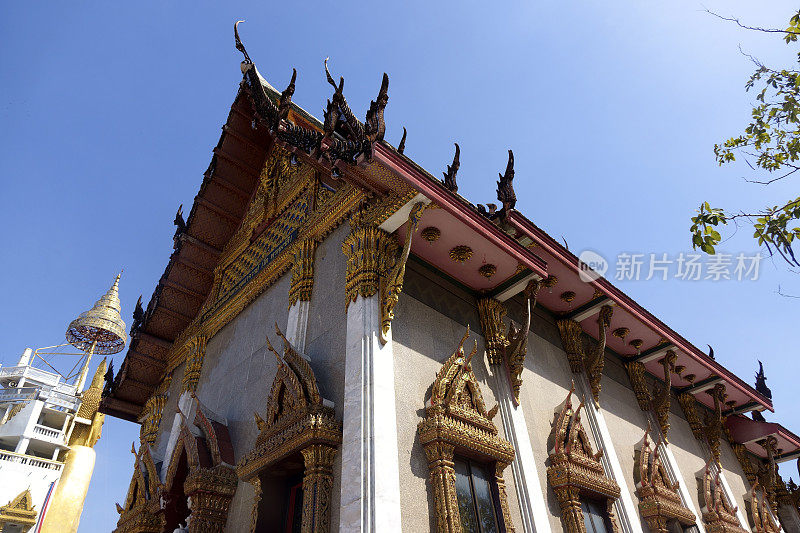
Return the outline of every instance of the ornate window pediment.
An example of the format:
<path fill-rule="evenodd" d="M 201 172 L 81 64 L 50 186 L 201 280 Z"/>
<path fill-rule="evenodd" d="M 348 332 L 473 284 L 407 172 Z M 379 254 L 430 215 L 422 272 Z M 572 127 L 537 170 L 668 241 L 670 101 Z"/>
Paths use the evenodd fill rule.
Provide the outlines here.
<path fill-rule="evenodd" d="M 565 400 L 555 411 L 555 417 L 551 434 L 550 461 L 547 471 L 548 482 L 555 492 L 561 508 L 565 529 L 570 533 L 586 533 L 586 528 L 581 503 L 583 497 L 605 501 L 609 520 L 614 531 L 619 531 L 612 504 L 620 495 L 620 489 L 615 481 L 605 476 L 604 470 L 600 460 L 603 451 L 595 453 L 590 440 L 581 423 L 580 412 L 584 404 L 583 400 L 575 410 L 572 405 L 574 383 Z"/>
<path fill-rule="evenodd" d="M 32 503 L 32 497 L 29 490 L 26 489 L 18 495 L 7 504 L 0 507 L 0 529 L 3 529 L 5 525 L 17 525 L 21 526 L 21 531 L 25 532 L 36 523 L 37 513 Z"/>
<path fill-rule="evenodd" d="M 181 412 L 181 425 L 176 444 L 170 457 L 160 504 L 165 514 L 167 528 L 176 526 L 186 520 L 189 533 L 224 532 L 231 500 L 236 490 L 238 481 L 233 467 L 234 455 L 227 426 L 215 418 L 199 401 L 195 394 L 190 393 L 195 403 L 193 425 L 191 430 L 185 417 Z"/>
<path fill-rule="evenodd" d="M 683 505 L 678 490 L 678 484 L 671 482 L 659 455 L 657 446 L 652 449 L 649 434 L 651 429 L 649 423 L 644 437 L 637 447 L 636 454 L 635 470 L 636 492 L 640 500 L 639 507 L 641 515 L 646 521 L 651 531 L 663 533 L 669 531 L 667 523 L 672 520 L 676 520 L 685 526 L 695 524 L 696 518 L 694 514 Z"/>
<path fill-rule="evenodd" d="M 770 510 L 770 503 L 768 498 L 757 481 L 751 488 L 749 507 L 750 507 L 750 517 L 755 533 L 777 533 L 782 530 L 774 518 Z"/>
<path fill-rule="evenodd" d="M 419 435 L 428 460 L 437 516 L 437 532 L 462 532 L 456 488 L 456 474 L 454 466 L 454 454 L 461 454 L 494 464 L 494 482 L 499 498 L 500 516 L 507 531 L 513 531 L 502 472 L 514 459 L 513 446 L 498 435 L 498 431 L 492 420 L 497 411 L 497 405 L 487 412 L 478 383 L 471 366 L 471 360 L 477 350 L 477 343 L 469 356 L 465 356 L 463 346 L 469 335 L 469 327 L 457 349 L 445 362 L 434 380 L 430 401 L 426 407 L 426 418 L 418 424 Z"/>
<path fill-rule="evenodd" d="M 283 355 L 277 353 L 267 338 L 267 348 L 277 356 L 278 368 L 268 398 L 265 418 L 253 413 L 259 431 L 254 448 L 242 458 L 235 469 L 239 478 L 253 484 L 256 494 L 252 511 L 251 532 L 259 523 L 259 514 L 261 506 L 262 475 L 268 475 L 274 470 L 278 470 L 291 458 L 302 455 L 302 508 L 301 531 L 305 533 L 329 531 L 330 503 L 333 480 L 332 465 L 342 437 L 341 423 L 336 420 L 333 407 L 321 397 L 315 376 L 309 362 L 295 350 L 276 325 L 276 332 L 284 343 Z"/>
<path fill-rule="evenodd" d="M 737 517 L 738 507 L 732 504 L 725 494 L 720 478 L 719 467 L 715 465 L 715 472 L 711 472 L 713 459 L 707 463 L 702 476 L 701 490 L 702 500 L 702 517 L 708 533 L 742 533 L 747 531 L 741 527 Z"/>
<path fill-rule="evenodd" d="M 147 443 L 143 441 L 137 453 L 133 445 L 131 451 L 134 456 L 134 471 L 124 505 L 117 504 L 117 511 L 121 515 L 114 533 L 160 533 L 164 526 L 164 519 L 161 510 L 160 501 L 163 491 L 163 485 L 160 481 L 158 473 Z"/>

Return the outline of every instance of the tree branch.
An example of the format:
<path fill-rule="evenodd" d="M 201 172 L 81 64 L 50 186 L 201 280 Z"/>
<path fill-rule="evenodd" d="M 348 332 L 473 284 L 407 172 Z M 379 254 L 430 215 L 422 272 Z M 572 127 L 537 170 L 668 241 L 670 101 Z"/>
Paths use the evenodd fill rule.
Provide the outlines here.
<path fill-rule="evenodd" d="M 783 293 L 779 284 L 776 293 L 784 297 L 791 298 L 800 299 L 800 296 Z"/>
<path fill-rule="evenodd" d="M 706 12 L 718 18 L 726 21 L 733 22 L 742 28 L 754 31 L 758 31 L 768 33 L 778 33 L 788 35 L 796 35 L 798 32 L 777 29 L 773 28 L 765 28 L 750 26 L 742 24 L 738 18 L 730 17 L 726 17 L 711 11 L 709 9 L 705 9 Z"/>
<path fill-rule="evenodd" d="M 776 181 L 783 179 L 800 170 L 800 167 L 794 167 L 793 169 L 781 176 L 766 181 L 754 180 L 749 180 L 745 178 L 743 179 L 747 182 L 757 184 L 768 185 Z M 793 166 L 786 163 L 783 165 Z"/>

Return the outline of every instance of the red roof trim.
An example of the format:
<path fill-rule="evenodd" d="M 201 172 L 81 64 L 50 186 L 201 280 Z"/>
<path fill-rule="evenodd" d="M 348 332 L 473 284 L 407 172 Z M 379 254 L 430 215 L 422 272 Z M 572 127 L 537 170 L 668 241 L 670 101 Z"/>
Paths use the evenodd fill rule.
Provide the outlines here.
<path fill-rule="evenodd" d="M 451 192 L 391 148 L 383 144 L 376 144 L 374 148 L 374 156 L 376 160 L 403 178 L 417 190 L 442 208 L 446 210 L 473 230 L 486 237 L 489 241 L 503 249 L 518 261 L 542 277 L 547 277 L 546 262 L 529 250 L 523 247 L 507 234 L 473 209 L 469 208 Z"/>
<path fill-rule="evenodd" d="M 760 440 L 772 435 L 776 435 L 794 446 L 794 449 L 790 450 L 783 449 L 781 455 L 785 455 L 794 453 L 800 450 L 800 438 L 777 422 L 764 422 L 753 420 L 742 415 L 728 417 L 726 425 L 735 441 L 741 443 L 747 443 Z M 765 452 L 762 456 L 767 456 Z"/>

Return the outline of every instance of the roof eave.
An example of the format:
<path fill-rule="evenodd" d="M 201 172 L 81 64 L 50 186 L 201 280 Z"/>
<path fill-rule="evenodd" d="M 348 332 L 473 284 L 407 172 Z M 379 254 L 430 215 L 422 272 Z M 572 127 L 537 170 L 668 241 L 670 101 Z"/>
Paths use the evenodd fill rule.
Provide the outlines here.
<path fill-rule="evenodd" d="M 439 181 L 432 178 L 407 158 L 385 143 L 376 143 L 374 150 L 374 158 L 406 181 L 419 192 L 461 221 L 471 229 L 478 232 L 491 242 L 504 250 L 534 273 L 542 277 L 546 277 L 547 273 L 545 261 L 515 241 L 513 237 L 507 234 L 442 185 Z"/>
<path fill-rule="evenodd" d="M 758 404 L 769 410 L 774 412 L 772 402 L 743 381 L 737 376 L 709 357 L 616 287 L 603 276 L 589 283 L 602 291 L 617 304 L 648 327 L 671 342 L 676 348 L 689 356 L 711 372 L 719 374 L 727 382 L 746 395 Z M 564 263 L 574 268 L 577 275 L 580 270 L 578 258 L 523 215 L 517 211 L 512 211 L 507 219 L 510 224 L 533 240 L 546 251 Z"/>

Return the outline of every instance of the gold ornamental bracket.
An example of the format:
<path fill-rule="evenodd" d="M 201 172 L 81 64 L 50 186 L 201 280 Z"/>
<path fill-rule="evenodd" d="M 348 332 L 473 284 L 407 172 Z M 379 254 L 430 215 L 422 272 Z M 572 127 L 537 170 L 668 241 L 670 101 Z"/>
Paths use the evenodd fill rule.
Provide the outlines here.
<path fill-rule="evenodd" d="M 163 415 L 164 408 L 169 397 L 169 389 L 172 382 L 173 371 L 169 371 L 161 380 L 155 391 L 145 403 L 142 413 L 139 419 L 141 425 L 140 430 L 140 441 L 154 446 L 157 437 Z"/>
<path fill-rule="evenodd" d="M 352 230 L 342 243 L 342 251 L 347 257 L 347 271 L 345 283 L 346 301 L 347 306 L 359 296 L 367 298 L 380 292 L 380 304 L 381 320 L 379 337 L 383 345 L 387 342 L 395 307 L 402 291 L 406 264 L 410 253 L 413 237 L 424 210 L 428 205 L 423 202 L 416 202 L 409 212 L 405 244 L 399 254 L 397 241 L 388 233 L 373 223 L 366 221 L 364 212 L 356 213 L 351 220 Z"/>
<path fill-rule="evenodd" d="M 659 455 L 657 446 L 652 447 L 649 437 L 651 427 L 649 423 L 643 438 L 636 447 L 636 459 L 634 467 L 634 477 L 636 484 L 636 493 L 640 501 L 639 506 L 640 513 L 653 533 L 667 533 L 671 530 L 668 524 L 673 521 L 678 521 L 683 527 L 696 524 L 696 517 L 690 510 L 683 505 L 678 490 L 678 483 L 671 482 Z"/>
<path fill-rule="evenodd" d="M 317 245 L 316 239 L 306 239 L 297 244 L 294 255 L 289 292 L 289 308 L 299 301 L 310 301 L 312 293 L 314 281 L 314 256 Z"/>
<path fill-rule="evenodd" d="M 669 420 L 671 397 L 671 383 L 677 357 L 676 353 L 672 350 L 668 350 L 664 358 L 659 361 L 663 368 L 664 376 L 664 382 L 657 391 L 654 392 L 653 397 L 652 406 L 661 430 L 662 437 L 666 440 L 670 426 Z"/>
<path fill-rule="evenodd" d="M 477 303 L 482 330 L 486 347 L 487 360 L 490 365 L 504 364 L 512 392 L 514 404 L 519 406 L 522 381 L 522 374 L 527 353 L 527 344 L 533 310 L 536 304 L 536 297 L 542 282 L 536 279 L 529 281 L 523 292 L 526 309 L 525 322 L 520 325 L 510 322 L 506 333 L 504 333 L 502 319 L 506 314 L 506 310 L 502 303 L 495 299 L 489 298 L 480 299 Z"/>
<path fill-rule="evenodd" d="M 681 392 L 677 397 L 692 432 L 696 439 L 701 440 L 704 438 L 704 426 L 697 409 L 697 401 L 693 395 L 687 392 Z"/>
<path fill-rule="evenodd" d="M 503 329 L 503 318 L 507 312 L 505 306 L 500 302 L 493 298 L 482 298 L 477 301 L 477 305 L 483 337 L 484 337 L 485 349 L 488 365 L 495 365 L 503 363 L 504 353 L 507 342 Z"/>
<path fill-rule="evenodd" d="M 715 407 L 713 413 L 706 413 L 703 432 L 712 454 L 712 458 L 715 464 L 719 467 L 720 463 L 720 440 L 722 435 L 725 419 L 722 413 L 722 406 L 727 396 L 724 385 L 718 382 L 709 393 L 713 398 Z"/>
<path fill-rule="evenodd" d="M 400 256 L 383 280 L 381 295 L 381 321 L 380 340 L 384 344 L 388 343 L 388 336 L 394 316 L 394 309 L 398 302 L 403 286 L 406 263 L 409 257 L 414 233 L 417 231 L 419 222 L 428 204 L 422 202 L 418 202 L 412 206 L 408 219 L 405 243 Z"/>
<path fill-rule="evenodd" d="M 759 462 L 758 477 L 758 481 L 763 488 L 763 492 L 772 509 L 777 512 L 777 504 L 776 491 L 780 477 L 778 473 L 778 467 L 775 458 L 779 455 L 780 451 L 777 447 L 778 441 L 773 434 L 757 442 L 767 452 L 767 459 Z"/>
<path fill-rule="evenodd" d="M 505 365 L 512 390 L 512 395 L 515 405 L 520 405 L 520 393 L 522 382 L 522 374 L 527 354 L 527 345 L 533 311 L 536 305 L 536 299 L 542 283 L 538 280 L 531 280 L 527 285 L 523 293 L 526 305 L 526 316 L 525 321 L 520 327 L 510 322 L 506 336 L 508 343 L 503 349 Z"/>
<path fill-rule="evenodd" d="M 644 411 L 652 410 L 656 417 L 663 437 L 666 442 L 670 426 L 669 421 L 671 398 L 671 391 L 672 375 L 675 371 L 676 353 L 672 350 L 667 350 L 665 356 L 657 362 L 662 365 L 664 374 L 664 382 L 651 392 L 646 381 L 644 364 L 638 361 L 630 361 L 625 364 L 626 370 L 640 408 Z M 693 396 L 683 392 L 678 399 L 687 416 L 690 426 L 697 417 L 696 410 L 692 415 L 691 410 L 695 409 Z"/>
<path fill-rule="evenodd" d="M 614 503 L 620 495 L 620 488 L 614 480 L 607 477 L 600 461 L 602 450 L 595 453 L 590 440 L 581 423 L 580 412 L 584 405 L 583 399 L 575 410 L 572 403 L 574 388 L 574 382 L 564 402 L 556 408 L 552 431 L 549 441 L 549 465 L 547 469 L 548 482 L 555 493 L 561 509 L 561 516 L 565 530 L 571 533 L 587 533 L 582 510 L 581 497 L 586 496 L 605 501 L 607 511 L 614 533 L 621 531 L 616 519 Z"/>
<path fill-rule="evenodd" d="M 609 304 L 605 304 L 600 308 L 597 320 L 598 328 L 598 340 L 591 349 L 587 349 L 583 337 L 583 332 L 581 324 L 571 319 L 563 319 L 556 321 L 561 336 L 563 348 L 566 353 L 571 369 L 573 373 L 585 372 L 590 385 L 594 401 L 598 405 L 601 391 L 601 382 L 605 359 L 606 333 L 613 315 L 613 307 Z M 547 286 L 547 279 L 544 284 Z"/>
<path fill-rule="evenodd" d="M 445 361 L 434 380 L 430 399 L 426 404 L 425 417 L 418 425 L 419 437 L 429 463 L 431 488 L 436 511 L 437 532 L 458 531 L 451 525 L 459 523 L 459 511 L 455 488 L 454 454 L 461 454 L 482 459 L 494 464 L 494 483 L 497 489 L 503 522 L 506 530 L 513 530 L 502 471 L 514 460 L 514 449 L 510 443 L 498 435 L 498 431 L 492 420 L 497 411 L 498 405 L 487 412 L 479 385 L 471 366 L 471 361 L 477 351 L 477 342 L 469 355 L 465 355 L 464 344 L 469 336 L 469 326 L 455 352 Z"/>

